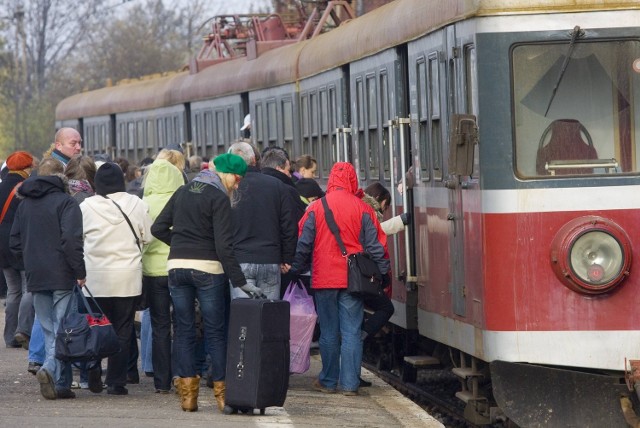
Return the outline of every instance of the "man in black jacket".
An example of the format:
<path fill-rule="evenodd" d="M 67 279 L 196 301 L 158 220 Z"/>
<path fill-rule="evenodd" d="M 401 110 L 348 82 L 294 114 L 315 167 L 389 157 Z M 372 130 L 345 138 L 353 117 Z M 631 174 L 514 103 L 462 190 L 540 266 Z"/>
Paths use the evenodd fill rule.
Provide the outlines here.
<path fill-rule="evenodd" d="M 61 320 L 65 313 L 75 285 L 84 286 L 86 274 L 83 256 L 82 225 L 82 215 L 78 203 L 67 193 L 68 189 L 63 176 L 33 176 L 24 181 L 17 194 L 24 199 L 18 208 L 10 235 L 10 247 L 17 259 L 23 263 L 27 280 L 27 290 L 32 293 L 36 316 L 41 323 L 45 338 L 45 362 L 36 375 L 40 385 L 40 391 L 45 399 L 75 398 L 75 394 L 70 390 L 72 378 L 71 365 L 55 359 L 55 335 Z M 57 163 L 54 159 L 48 159 L 42 162 Z"/>
<path fill-rule="evenodd" d="M 234 243 L 234 251 L 248 283 L 255 285 L 270 299 L 280 299 L 281 273 L 287 273 L 294 258 L 297 239 L 297 218 L 295 214 L 296 204 L 286 186 L 277 179 L 261 173 L 256 166 L 255 153 L 251 145 L 245 142 L 237 142 L 230 146 L 230 152 L 238 155 L 244 159 L 248 166 L 246 175 L 239 185 L 238 190 L 239 197 L 233 209 Z M 245 293 L 237 289 L 232 289 L 232 298 L 248 297 Z"/>

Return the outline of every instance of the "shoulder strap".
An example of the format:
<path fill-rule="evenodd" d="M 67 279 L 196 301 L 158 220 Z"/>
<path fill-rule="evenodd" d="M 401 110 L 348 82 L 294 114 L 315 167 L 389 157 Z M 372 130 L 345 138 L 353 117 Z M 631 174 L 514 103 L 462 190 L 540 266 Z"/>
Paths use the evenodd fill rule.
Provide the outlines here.
<path fill-rule="evenodd" d="M 0 222 L 1 224 L 8 210 L 8 209 L 13 198 L 14 197 L 18 187 L 18 185 L 16 185 L 12 190 L 9 195 L 3 207 L 2 211 L 0 215 Z"/>
<path fill-rule="evenodd" d="M 140 240 L 133 227 L 128 217 L 121 208 L 114 200 L 109 198 L 105 196 L 103 196 L 103 197 L 112 201 L 113 203 L 120 211 L 123 215 L 131 230 L 135 238 L 135 240 L 136 244 L 140 251 L 142 251 L 140 244 Z"/>
<path fill-rule="evenodd" d="M 340 236 L 339 228 L 336 223 L 334 218 L 333 213 L 329 207 L 325 197 L 322 197 L 321 200 L 324 208 L 325 214 L 325 219 L 329 228 L 333 234 L 340 248 L 342 255 L 344 256 L 348 255 L 344 244 Z"/>

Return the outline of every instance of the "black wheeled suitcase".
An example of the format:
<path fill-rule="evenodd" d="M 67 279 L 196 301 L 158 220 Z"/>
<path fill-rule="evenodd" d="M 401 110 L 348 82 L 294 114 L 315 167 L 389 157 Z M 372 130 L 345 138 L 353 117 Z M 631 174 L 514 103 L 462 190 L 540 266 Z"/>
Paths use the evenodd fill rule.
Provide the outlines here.
<path fill-rule="evenodd" d="M 229 414 L 238 412 L 253 413 L 253 409 L 259 409 L 263 415 L 267 406 L 284 406 L 289 382 L 289 368 L 290 360 L 289 335 L 290 313 L 289 302 L 263 299 L 235 299 L 231 301 L 227 351 L 225 408 L 224 413 Z"/>

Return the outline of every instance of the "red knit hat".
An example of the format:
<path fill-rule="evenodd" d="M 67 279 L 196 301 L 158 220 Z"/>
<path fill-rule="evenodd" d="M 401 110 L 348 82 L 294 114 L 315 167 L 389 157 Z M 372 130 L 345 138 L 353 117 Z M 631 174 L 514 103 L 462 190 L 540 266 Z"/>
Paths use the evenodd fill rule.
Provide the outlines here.
<path fill-rule="evenodd" d="M 26 169 L 32 167 L 33 159 L 32 155 L 25 151 L 17 151 L 12 154 L 7 158 L 6 163 L 10 171 L 18 171 Z"/>

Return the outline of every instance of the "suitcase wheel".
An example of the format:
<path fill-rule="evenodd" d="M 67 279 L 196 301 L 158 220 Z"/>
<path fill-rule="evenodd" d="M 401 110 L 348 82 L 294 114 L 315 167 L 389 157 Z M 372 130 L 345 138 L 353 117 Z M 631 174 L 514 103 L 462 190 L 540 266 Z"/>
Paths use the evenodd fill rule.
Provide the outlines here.
<path fill-rule="evenodd" d="M 238 409 L 230 406 L 229 405 L 225 405 L 223 412 L 226 415 L 236 414 L 238 413 Z"/>
<path fill-rule="evenodd" d="M 265 408 L 261 408 L 260 411 L 260 415 L 265 415 Z"/>

